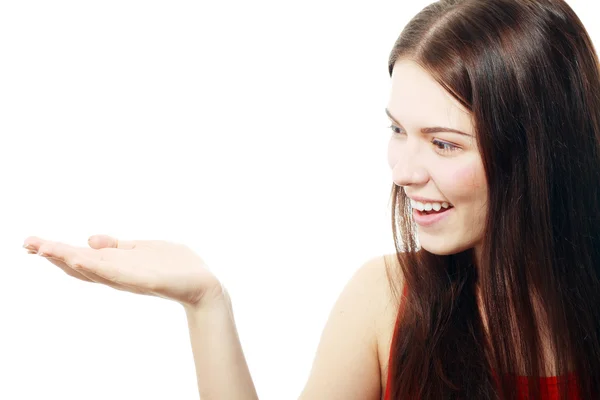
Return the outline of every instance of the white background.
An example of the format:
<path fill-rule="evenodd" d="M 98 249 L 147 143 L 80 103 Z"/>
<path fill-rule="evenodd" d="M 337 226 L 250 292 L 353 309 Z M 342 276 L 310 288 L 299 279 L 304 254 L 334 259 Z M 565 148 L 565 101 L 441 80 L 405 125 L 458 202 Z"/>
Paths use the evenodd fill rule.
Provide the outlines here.
<path fill-rule="evenodd" d="M 306 382 L 321 333 L 333 303 L 352 274 L 368 259 L 394 251 L 388 203 L 392 182 L 387 160 L 388 122 L 384 112 L 389 96 L 388 54 L 402 28 L 428 1 L 200 1 L 48 1 L 6 0 L 0 3 L 0 177 L 0 244 L 3 257 L 0 296 L 0 399 L 198 399 L 197 384 L 184 311 L 179 304 L 160 298 L 141 296 L 71 278 L 53 265 L 20 247 L 30 234 L 85 247 L 88 236 L 102 232 L 123 239 L 160 239 L 185 243 L 194 249 L 222 280 L 232 296 L 239 335 L 261 400 L 297 398 Z M 594 1 L 570 1 L 597 44 L 600 40 Z"/>

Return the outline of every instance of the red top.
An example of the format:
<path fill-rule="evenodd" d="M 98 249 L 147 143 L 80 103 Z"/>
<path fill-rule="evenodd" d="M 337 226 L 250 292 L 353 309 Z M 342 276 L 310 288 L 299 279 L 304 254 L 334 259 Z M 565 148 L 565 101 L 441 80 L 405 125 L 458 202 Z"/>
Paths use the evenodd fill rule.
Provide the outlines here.
<path fill-rule="evenodd" d="M 560 388 L 557 381 L 558 377 L 540 377 L 541 385 L 541 400 L 559 400 L 559 390 Z M 568 386 L 569 384 L 568 393 L 569 399 L 581 399 L 577 388 L 575 376 L 572 373 L 568 375 Z M 518 400 L 528 400 L 527 386 L 528 384 L 526 377 L 520 376 L 518 378 L 518 392 L 519 390 Z M 390 380 L 391 375 L 388 375 L 387 385 L 384 400 L 392 400 L 390 397 Z"/>
<path fill-rule="evenodd" d="M 540 388 L 541 392 L 540 400 L 559 400 L 560 388 L 559 384 L 561 384 L 567 378 L 569 387 L 568 389 L 569 399 L 581 399 L 578 390 L 576 382 L 576 377 L 572 372 L 563 377 L 558 377 L 554 376 L 548 377 L 539 377 L 541 384 Z M 527 389 L 528 385 L 527 376 L 518 376 L 517 379 L 518 389 L 519 393 L 518 400 L 527 400 L 528 396 Z M 384 400 L 392 400 L 390 391 L 391 387 L 391 374 L 388 374 L 387 382 Z M 407 286 L 404 284 L 403 295 L 406 296 L 407 290 Z M 395 331 L 392 340 L 392 348 L 394 345 L 396 335 Z M 391 365 L 391 349 L 390 354 L 389 365 Z"/>

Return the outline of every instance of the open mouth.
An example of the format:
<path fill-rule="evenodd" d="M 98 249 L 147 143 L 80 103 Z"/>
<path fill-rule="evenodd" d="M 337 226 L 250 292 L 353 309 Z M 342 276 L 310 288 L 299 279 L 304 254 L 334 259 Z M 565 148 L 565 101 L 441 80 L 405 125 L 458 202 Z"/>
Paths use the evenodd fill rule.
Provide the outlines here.
<path fill-rule="evenodd" d="M 453 213 L 453 206 L 449 206 L 446 208 L 442 208 L 438 211 L 434 210 L 424 211 L 426 210 L 421 211 L 413 207 L 413 217 L 415 222 L 422 227 L 426 227 L 433 226 L 442 221 L 449 215 Z"/>
<path fill-rule="evenodd" d="M 446 208 L 443 208 L 443 207 L 438 211 L 433 210 L 433 209 L 429 211 L 424 210 L 422 211 L 415 209 L 415 211 L 421 215 L 422 215 L 441 214 L 446 211 L 453 208 L 454 207 L 450 205 Z"/>

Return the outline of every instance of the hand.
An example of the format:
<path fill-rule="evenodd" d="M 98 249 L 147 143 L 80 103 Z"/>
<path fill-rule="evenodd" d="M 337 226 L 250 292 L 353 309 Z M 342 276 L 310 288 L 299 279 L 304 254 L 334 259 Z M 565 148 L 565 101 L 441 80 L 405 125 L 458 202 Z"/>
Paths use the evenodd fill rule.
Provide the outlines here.
<path fill-rule="evenodd" d="M 45 240 L 33 236 L 26 239 L 23 247 L 28 248 L 30 254 L 42 255 L 69 275 L 81 280 L 100 283 L 117 289 L 139 294 L 152 295 L 177 301 L 186 307 L 196 308 L 202 305 L 206 299 L 211 300 L 222 295 L 224 289 L 216 277 L 208 269 L 203 260 L 185 245 L 161 241 L 123 241 L 104 235 L 93 235 L 88 241 L 90 248 L 76 247 L 62 243 Z"/>

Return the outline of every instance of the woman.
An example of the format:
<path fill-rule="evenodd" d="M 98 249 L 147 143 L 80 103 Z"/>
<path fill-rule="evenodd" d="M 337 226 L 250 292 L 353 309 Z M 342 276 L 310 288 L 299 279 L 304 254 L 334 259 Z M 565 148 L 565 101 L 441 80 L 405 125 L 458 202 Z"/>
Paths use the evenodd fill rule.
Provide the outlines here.
<path fill-rule="evenodd" d="M 378 399 L 384 391 L 386 399 L 559 399 L 594 399 L 600 392 L 600 213 L 600 75 L 598 59 L 590 39 L 579 19 L 563 0 L 442 0 L 423 9 L 405 28 L 393 47 L 388 65 L 393 85 L 386 111 L 392 122 L 388 157 L 394 181 L 392 192 L 393 228 L 397 251 L 392 263 L 368 262 L 351 280 L 336 303 L 324 331 L 311 374 L 301 399 Z M 30 237 L 24 241 L 27 248 L 47 258 L 70 275 L 123 290 L 164 297 L 182 303 L 187 313 L 200 393 L 210 399 L 257 399 L 233 322 L 229 295 L 202 260 L 185 246 L 159 241 L 121 241 L 101 235 L 90 238 L 90 250 Z M 386 271 L 394 301 L 392 327 L 382 323 L 370 324 L 377 309 L 366 305 L 365 296 L 384 297 L 377 275 Z M 388 345 L 389 365 L 384 362 L 374 343 Z"/>

